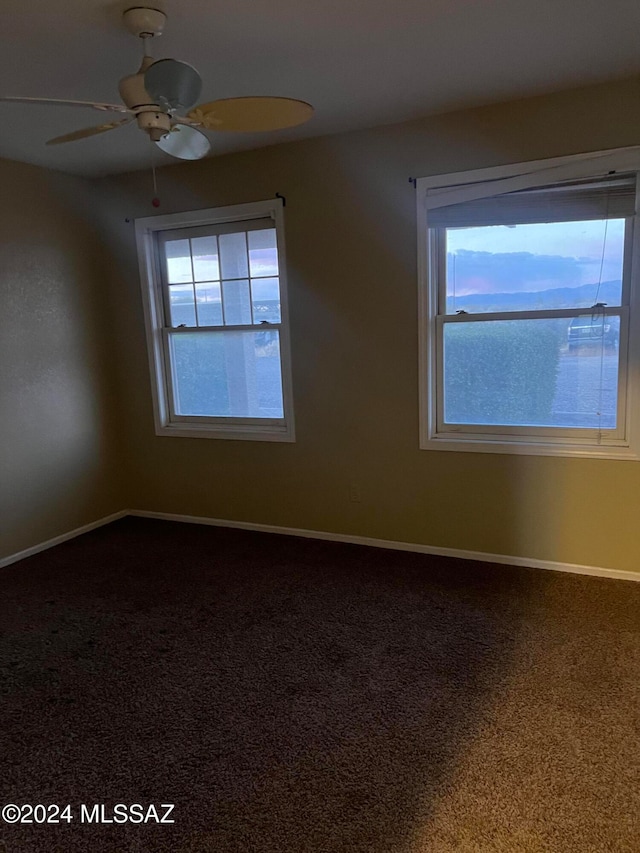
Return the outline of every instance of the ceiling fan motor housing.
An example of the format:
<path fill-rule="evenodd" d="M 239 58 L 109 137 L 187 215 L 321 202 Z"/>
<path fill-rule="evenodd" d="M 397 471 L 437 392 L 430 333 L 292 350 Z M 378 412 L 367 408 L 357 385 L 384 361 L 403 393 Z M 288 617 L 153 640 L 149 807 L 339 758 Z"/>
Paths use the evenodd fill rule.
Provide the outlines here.
<path fill-rule="evenodd" d="M 147 110 L 137 113 L 136 120 L 139 128 L 147 132 L 151 139 L 156 142 L 166 135 L 171 129 L 171 119 L 168 113 L 148 111 Z"/>
<path fill-rule="evenodd" d="M 124 24 L 130 33 L 141 38 L 150 38 L 160 36 L 163 32 L 166 21 L 166 14 L 158 8 L 154 8 L 143 6 L 132 6 L 124 11 L 123 16 L 123 20 Z"/>
<path fill-rule="evenodd" d="M 157 111 L 161 110 L 158 103 L 154 101 L 147 91 L 145 85 L 145 73 L 147 69 L 154 61 L 151 57 L 145 56 L 137 73 L 125 76 L 119 82 L 119 92 L 123 102 L 131 110 L 149 109 Z"/>
<path fill-rule="evenodd" d="M 155 103 L 145 88 L 145 71 L 153 62 L 153 58 L 145 56 L 138 72 L 124 77 L 119 81 L 119 91 L 124 104 L 131 110 L 135 112 L 138 127 L 148 133 L 153 141 L 159 141 L 171 128 L 171 116 L 162 110 L 156 101 Z"/>

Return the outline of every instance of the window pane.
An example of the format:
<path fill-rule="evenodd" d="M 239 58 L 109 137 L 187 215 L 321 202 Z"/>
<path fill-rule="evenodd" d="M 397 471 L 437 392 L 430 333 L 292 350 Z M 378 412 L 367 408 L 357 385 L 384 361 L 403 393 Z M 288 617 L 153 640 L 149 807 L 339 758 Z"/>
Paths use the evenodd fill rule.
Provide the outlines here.
<path fill-rule="evenodd" d="M 264 321 L 271 323 L 281 323 L 279 280 L 278 278 L 264 278 L 262 279 L 252 279 L 251 284 L 253 310 L 254 312 L 254 322 L 257 323 Z"/>
<path fill-rule="evenodd" d="M 617 413 L 619 317 L 607 317 L 601 327 L 603 334 L 589 339 L 584 345 L 569 346 L 572 320 L 552 319 L 451 323 L 444 324 L 444 414 L 446 423 L 523 426 L 540 426 L 615 429 Z"/>
<path fill-rule="evenodd" d="M 252 320 L 249 283 L 247 279 L 239 281 L 227 281 L 223 282 L 225 317 L 225 323 L 228 325 L 236 325 L 251 324 Z"/>
<path fill-rule="evenodd" d="M 473 313 L 591 307 L 597 302 L 603 302 L 610 306 L 621 306 L 625 219 L 447 229 L 446 314 L 462 310 Z"/>
<path fill-rule="evenodd" d="M 175 334 L 170 336 L 174 383 L 174 404 L 177 414 L 185 416 L 194 415 L 219 417 L 283 418 L 283 403 L 278 330 L 269 330 L 268 332 L 238 331 L 202 332 Z"/>
<path fill-rule="evenodd" d="M 186 285 L 174 285 L 169 287 L 171 318 L 171 325 L 175 327 L 181 325 L 192 326 L 196 326 L 196 316 L 194 302 L 194 293 L 192 284 Z"/>
<path fill-rule="evenodd" d="M 167 266 L 167 274 L 168 282 L 172 283 L 192 282 L 192 273 L 189 243 L 188 238 L 179 240 L 169 241 L 165 243 L 165 254 Z"/>
<path fill-rule="evenodd" d="M 224 278 L 243 278 L 248 276 L 248 264 L 247 255 L 246 232 L 223 234 L 218 237 L 219 241 L 222 276 Z"/>
<path fill-rule="evenodd" d="M 221 299 L 220 284 L 216 282 L 207 282 L 209 283 L 195 285 L 197 303 L 198 325 L 202 326 L 217 325 L 222 325 L 223 321 Z"/>
<path fill-rule="evenodd" d="M 279 275 L 276 242 L 276 233 L 275 229 L 256 230 L 248 232 L 250 271 L 251 276 L 275 276 Z"/>
<path fill-rule="evenodd" d="M 216 281 L 220 279 L 218 250 L 217 239 L 214 235 L 202 237 L 193 238 L 191 242 L 191 249 L 193 257 L 193 266 L 194 276 L 196 281 Z"/>

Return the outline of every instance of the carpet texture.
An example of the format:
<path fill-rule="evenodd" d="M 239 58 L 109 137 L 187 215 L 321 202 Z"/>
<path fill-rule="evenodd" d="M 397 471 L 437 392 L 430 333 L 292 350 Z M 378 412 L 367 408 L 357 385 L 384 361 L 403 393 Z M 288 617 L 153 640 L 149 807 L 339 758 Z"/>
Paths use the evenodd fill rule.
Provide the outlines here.
<path fill-rule="evenodd" d="M 74 820 L 54 825 L 0 824 L 0 851 L 19 852 L 298 853 L 638 853 L 640 849 L 640 584 L 489 565 L 264 534 L 128 518 L 2 570 L 0 574 L 0 804 L 71 804 Z M 80 804 L 117 804 L 175 804 L 172 824 L 87 824 L 80 821 Z"/>

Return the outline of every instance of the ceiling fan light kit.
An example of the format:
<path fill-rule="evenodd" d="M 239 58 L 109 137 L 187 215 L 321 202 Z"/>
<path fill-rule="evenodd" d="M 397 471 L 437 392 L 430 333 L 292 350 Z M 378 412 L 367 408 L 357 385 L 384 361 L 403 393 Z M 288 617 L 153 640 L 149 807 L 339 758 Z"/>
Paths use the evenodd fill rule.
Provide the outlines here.
<path fill-rule="evenodd" d="M 201 94 L 202 80 L 196 69 L 188 63 L 169 58 L 156 60 L 149 55 L 147 48 L 149 41 L 162 35 L 167 19 L 166 13 L 157 6 L 164 4 L 156 0 L 156 6 L 138 5 L 127 8 L 123 14 L 123 24 L 127 31 L 143 41 L 144 49 L 142 62 L 137 72 L 123 77 L 119 82 L 119 93 L 124 105 L 56 99 L 0 96 L 0 101 L 47 105 L 87 107 L 109 112 L 124 113 L 126 117 L 62 135 L 48 141 L 47 145 L 56 145 L 100 134 L 136 121 L 138 127 L 163 151 L 178 159 L 191 160 L 204 158 L 211 149 L 209 138 L 197 128 L 212 131 L 243 132 L 262 132 L 291 127 L 307 121 L 313 115 L 313 109 L 307 102 L 283 97 L 243 97 L 222 99 L 193 107 Z M 190 110 L 186 116 L 178 114 Z"/>
<path fill-rule="evenodd" d="M 163 135 L 157 142 L 158 147 L 167 154 L 185 160 L 195 160 L 203 158 L 210 151 L 210 143 L 205 134 L 193 127 L 186 125 L 176 125 L 171 132 Z"/>

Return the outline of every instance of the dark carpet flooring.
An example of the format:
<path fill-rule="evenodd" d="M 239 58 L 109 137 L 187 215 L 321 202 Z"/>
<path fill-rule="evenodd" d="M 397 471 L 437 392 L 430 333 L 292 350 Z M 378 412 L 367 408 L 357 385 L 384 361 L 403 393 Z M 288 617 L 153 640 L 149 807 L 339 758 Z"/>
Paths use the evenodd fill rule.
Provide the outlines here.
<path fill-rule="evenodd" d="M 476 853 L 638 853 L 640 849 L 640 584 L 473 563 L 294 538 L 139 519 L 125 519 L 0 571 L 0 804 L 69 804 L 73 820 L 56 824 L 0 824 L 1 852 L 152 851 L 179 853 Z M 81 805 L 105 804 L 106 820 L 116 804 L 160 805 L 173 802 L 172 824 L 142 823 L 83 824 Z"/>

